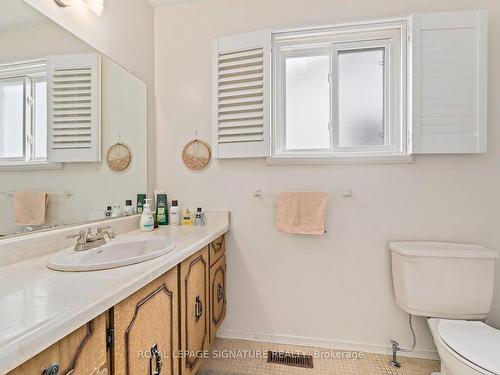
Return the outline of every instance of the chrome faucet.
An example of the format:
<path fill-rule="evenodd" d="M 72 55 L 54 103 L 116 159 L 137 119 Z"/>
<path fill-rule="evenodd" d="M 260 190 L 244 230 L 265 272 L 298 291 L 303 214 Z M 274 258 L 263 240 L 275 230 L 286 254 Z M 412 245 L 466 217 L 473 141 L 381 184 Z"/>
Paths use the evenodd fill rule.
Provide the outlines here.
<path fill-rule="evenodd" d="M 115 233 L 110 226 L 103 227 L 99 226 L 96 231 L 96 235 L 93 235 L 90 228 L 87 229 L 87 231 L 80 231 L 79 233 L 70 235 L 65 238 L 77 238 L 76 244 L 74 248 L 75 251 L 80 251 L 89 250 L 106 244 L 105 235 L 107 235 L 108 239 L 112 239 L 116 237 Z"/>

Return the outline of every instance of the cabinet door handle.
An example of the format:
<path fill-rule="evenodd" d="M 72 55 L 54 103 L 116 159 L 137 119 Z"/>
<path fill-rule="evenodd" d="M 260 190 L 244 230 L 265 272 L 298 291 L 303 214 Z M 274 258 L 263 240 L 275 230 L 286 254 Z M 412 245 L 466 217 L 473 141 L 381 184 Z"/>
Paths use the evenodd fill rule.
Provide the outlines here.
<path fill-rule="evenodd" d="M 42 371 L 41 375 L 56 375 L 58 374 L 60 369 L 60 365 L 57 363 L 53 363 L 52 365 Z"/>
<path fill-rule="evenodd" d="M 217 300 L 219 304 L 224 298 L 224 289 L 222 284 L 220 283 L 218 283 L 217 288 Z"/>
<path fill-rule="evenodd" d="M 151 349 L 150 366 L 150 375 L 160 375 L 161 373 L 161 369 L 163 364 L 161 352 L 158 349 L 157 343 L 156 345 L 155 343 Z"/>
<path fill-rule="evenodd" d="M 223 239 L 221 239 L 220 242 L 213 241 L 212 246 L 214 250 L 214 252 L 217 252 L 221 250 L 223 242 Z"/>
<path fill-rule="evenodd" d="M 195 300 L 195 318 L 197 322 L 201 317 L 203 313 L 203 304 L 199 296 L 197 296 Z"/>

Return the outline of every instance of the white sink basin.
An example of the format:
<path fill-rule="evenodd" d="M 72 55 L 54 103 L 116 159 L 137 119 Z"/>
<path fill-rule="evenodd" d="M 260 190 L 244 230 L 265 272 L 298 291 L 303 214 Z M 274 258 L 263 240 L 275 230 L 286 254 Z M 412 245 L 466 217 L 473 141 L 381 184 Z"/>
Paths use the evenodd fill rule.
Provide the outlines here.
<path fill-rule="evenodd" d="M 90 250 L 82 251 L 74 251 L 73 247 L 59 251 L 50 258 L 48 264 L 49 268 L 60 271 L 93 271 L 121 267 L 146 261 L 159 257 L 175 249 L 175 242 L 169 238 L 146 234 L 140 235 L 128 236 L 111 240 L 104 245 Z"/>

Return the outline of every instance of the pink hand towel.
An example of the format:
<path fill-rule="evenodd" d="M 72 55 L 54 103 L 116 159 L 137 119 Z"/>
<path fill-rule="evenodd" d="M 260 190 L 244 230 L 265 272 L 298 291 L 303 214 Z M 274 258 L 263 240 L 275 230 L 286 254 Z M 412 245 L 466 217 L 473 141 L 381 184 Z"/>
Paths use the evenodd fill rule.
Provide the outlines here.
<path fill-rule="evenodd" d="M 45 192 L 38 192 L 18 191 L 13 194 L 15 218 L 15 225 L 41 225 L 45 224 L 46 209 L 48 202 L 48 194 Z"/>
<path fill-rule="evenodd" d="M 277 201 L 277 229 L 283 232 L 302 234 L 325 234 L 325 216 L 326 200 L 327 194 L 323 192 L 283 192 L 278 194 Z"/>

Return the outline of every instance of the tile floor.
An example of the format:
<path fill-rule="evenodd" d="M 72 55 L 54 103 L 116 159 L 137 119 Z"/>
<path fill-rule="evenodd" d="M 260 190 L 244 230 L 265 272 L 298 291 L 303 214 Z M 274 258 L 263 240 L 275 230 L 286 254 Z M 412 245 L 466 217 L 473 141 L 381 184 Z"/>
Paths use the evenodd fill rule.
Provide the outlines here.
<path fill-rule="evenodd" d="M 337 352 L 327 349 L 319 349 L 294 346 L 217 338 L 210 350 L 212 357 L 204 361 L 197 375 L 428 375 L 439 370 L 439 361 L 399 357 L 403 367 L 396 369 L 389 366 L 390 356 L 368 353 L 363 353 L 355 360 L 353 356 L 357 353 L 345 352 Z M 267 354 L 267 350 L 277 350 L 312 355 L 314 363 L 314 369 L 306 369 L 277 364 L 268 364 L 263 356 Z M 341 355 L 345 358 L 332 358 L 333 355 Z"/>

